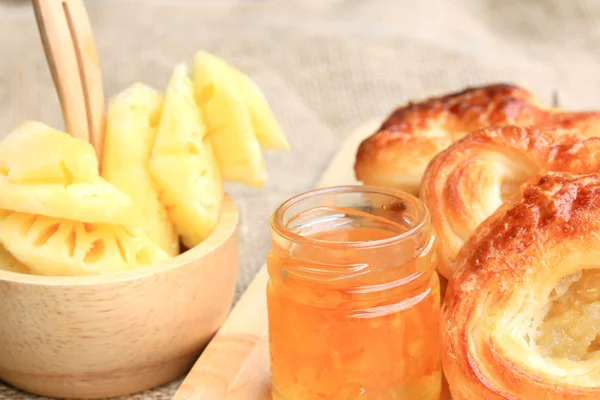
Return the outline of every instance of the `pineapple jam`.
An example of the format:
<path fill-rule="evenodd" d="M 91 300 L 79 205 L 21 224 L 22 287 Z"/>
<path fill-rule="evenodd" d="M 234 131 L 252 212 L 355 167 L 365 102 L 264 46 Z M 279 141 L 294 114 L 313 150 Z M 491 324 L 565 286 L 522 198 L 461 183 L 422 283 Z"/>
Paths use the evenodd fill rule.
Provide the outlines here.
<path fill-rule="evenodd" d="M 435 246 L 427 209 L 418 199 L 398 191 L 360 186 L 322 189 L 300 195 L 285 202 L 272 217 L 273 245 L 267 261 L 270 278 L 267 291 L 273 395 L 274 400 L 380 400 L 396 399 L 409 400 L 437 400 L 440 394 L 441 376 L 439 333 L 440 288 L 434 262 Z"/>
<path fill-rule="evenodd" d="M 578 273 L 564 277 L 553 291 L 548 303 L 543 312 L 543 321 L 537 327 L 534 337 L 536 343 L 542 355 L 552 358 L 579 361 L 593 359 L 597 360 L 600 355 L 600 328 L 598 321 L 600 317 L 600 272 L 593 270 L 584 270 Z"/>

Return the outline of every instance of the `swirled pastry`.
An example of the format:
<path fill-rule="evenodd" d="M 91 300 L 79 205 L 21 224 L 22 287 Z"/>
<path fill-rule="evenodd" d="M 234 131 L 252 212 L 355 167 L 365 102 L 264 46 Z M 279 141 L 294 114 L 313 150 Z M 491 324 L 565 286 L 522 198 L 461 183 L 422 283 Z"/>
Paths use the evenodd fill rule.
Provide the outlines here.
<path fill-rule="evenodd" d="M 543 399 L 595 399 L 600 399 L 600 271 L 598 262 L 600 251 L 600 174 L 574 175 L 563 173 L 550 173 L 533 183 L 524 185 L 518 194 L 478 227 L 458 254 L 453 278 L 450 282 L 442 310 L 441 329 L 443 366 L 454 400 Z"/>
<path fill-rule="evenodd" d="M 561 130 L 507 126 L 486 128 L 471 133 L 437 155 L 430 163 L 423 177 L 420 196 L 430 210 L 435 234 L 438 239 L 438 270 L 445 278 L 450 278 L 452 262 L 461 247 L 478 225 L 494 212 L 508 198 L 515 193 L 523 182 L 545 171 L 563 171 L 581 174 L 600 171 L 600 138 L 587 139 Z"/>
<path fill-rule="evenodd" d="M 471 131 L 494 125 L 541 126 L 555 126 L 559 128 L 572 129 L 587 137 L 600 136 L 600 112 L 568 112 L 557 109 L 542 107 L 536 98 L 524 89 L 506 84 L 497 84 L 481 87 L 469 88 L 464 91 L 426 100 L 418 103 L 411 103 L 395 110 L 376 133 L 362 142 L 357 153 L 355 165 L 356 178 L 366 184 L 394 187 L 414 194 L 418 193 L 422 175 L 429 161 L 439 152 Z"/>

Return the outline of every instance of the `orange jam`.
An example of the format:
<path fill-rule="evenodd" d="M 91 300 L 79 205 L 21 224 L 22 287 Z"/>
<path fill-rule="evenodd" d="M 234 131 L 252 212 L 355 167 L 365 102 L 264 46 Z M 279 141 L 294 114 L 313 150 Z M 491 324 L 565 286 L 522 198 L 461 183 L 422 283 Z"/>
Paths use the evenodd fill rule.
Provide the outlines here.
<path fill-rule="evenodd" d="M 427 209 L 419 200 L 402 192 L 361 186 L 323 189 L 300 195 L 285 202 L 275 213 L 272 220 L 273 246 L 267 261 L 270 278 L 267 290 L 273 396 L 274 400 L 392 400 L 437 400 L 440 394 L 441 372 L 438 337 L 440 290 L 434 263 L 434 242 Z"/>

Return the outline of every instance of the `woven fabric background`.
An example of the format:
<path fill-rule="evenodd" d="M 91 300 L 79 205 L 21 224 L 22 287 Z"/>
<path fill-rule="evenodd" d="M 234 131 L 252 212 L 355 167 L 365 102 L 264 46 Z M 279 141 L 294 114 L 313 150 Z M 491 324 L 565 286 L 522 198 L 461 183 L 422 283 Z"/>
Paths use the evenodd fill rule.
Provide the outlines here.
<path fill-rule="evenodd" d="M 170 0 L 138 1 L 97 0 L 86 2 L 96 36 L 107 96 L 111 96 L 137 80 L 163 89 L 175 64 L 189 59 L 198 49 L 205 49 L 225 58 L 250 75 L 265 92 L 288 135 L 293 149 L 290 153 L 268 153 L 269 184 L 261 191 L 233 185 L 227 188 L 240 206 L 242 216 L 239 291 L 243 291 L 263 262 L 270 245 L 268 219 L 277 204 L 290 196 L 313 187 L 339 145 L 351 130 L 366 120 L 383 117 L 397 105 L 408 100 L 493 81 L 513 82 L 530 89 L 548 103 L 554 91 L 558 91 L 561 106 L 568 108 L 600 108 L 600 2 L 593 0 L 455 0 L 394 0 L 232 1 Z M 22 119 L 35 119 L 62 128 L 60 110 L 41 45 L 32 10 L 26 1 L 0 0 L 0 138 Z M 170 399 L 179 384 L 175 382 L 166 386 L 127 399 Z M 37 397 L 22 394 L 0 384 L 0 399 L 33 399 Z"/>

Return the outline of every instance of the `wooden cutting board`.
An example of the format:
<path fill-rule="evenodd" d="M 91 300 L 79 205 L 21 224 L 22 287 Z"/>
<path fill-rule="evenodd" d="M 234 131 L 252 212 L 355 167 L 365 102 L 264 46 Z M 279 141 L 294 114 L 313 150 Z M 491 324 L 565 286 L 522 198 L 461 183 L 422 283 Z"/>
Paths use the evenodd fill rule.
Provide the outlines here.
<path fill-rule="evenodd" d="M 269 276 L 265 264 L 259 272 L 239 301 L 222 327 L 200 357 L 172 400 L 271 400 L 271 387 L 269 365 L 268 326 L 266 302 L 266 287 Z M 356 151 L 361 141 L 375 131 L 380 124 L 380 119 L 365 124 L 350 135 L 333 159 L 328 168 L 322 176 L 318 187 L 352 184 L 358 184 L 354 177 L 353 167 Z M 450 400 L 445 386 L 441 400 Z"/>

